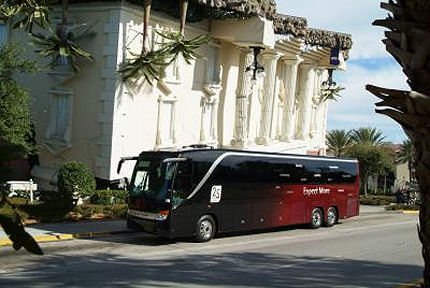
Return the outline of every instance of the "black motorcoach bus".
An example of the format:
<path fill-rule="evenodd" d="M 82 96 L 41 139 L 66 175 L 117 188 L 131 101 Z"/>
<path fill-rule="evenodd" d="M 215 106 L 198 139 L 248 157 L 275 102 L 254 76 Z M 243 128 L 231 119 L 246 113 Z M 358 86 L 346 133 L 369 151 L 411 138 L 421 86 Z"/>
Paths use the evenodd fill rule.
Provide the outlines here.
<path fill-rule="evenodd" d="M 300 155 L 216 149 L 184 149 L 176 152 L 143 152 L 137 157 L 122 158 L 118 166 L 118 174 L 123 162 L 129 160 L 137 160 L 128 189 L 130 194 L 127 221 L 128 227 L 172 238 L 194 236 L 198 242 L 210 241 L 216 233 L 250 230 L 306 223 L 315 229 L 323 225 L 332 226 L 340 219 L 358 215 L 359 209 L 358 193 L 359 187 L 357 160 Z"/>

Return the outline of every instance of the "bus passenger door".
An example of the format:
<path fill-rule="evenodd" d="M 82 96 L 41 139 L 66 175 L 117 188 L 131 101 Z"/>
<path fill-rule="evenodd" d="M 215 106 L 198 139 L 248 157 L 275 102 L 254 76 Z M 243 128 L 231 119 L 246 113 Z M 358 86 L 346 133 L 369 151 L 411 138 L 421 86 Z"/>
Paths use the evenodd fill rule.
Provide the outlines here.
<path fill-rule="evenodd" d="M 178 162 L 177 165 L 171 191 L 171 199 L 170 199 L 172 206 L 170 222 L 171 226 L 170 227 L 172 234 L 177 237 L 191 235 L 194 231 L 194 208 L 192 199 L 187 199 L 191 192 L 192 187 L 191 168 L 191 164 L 189 160 L 184 162 Z"/>
<path fill-rule="evenodd" d="M 173 207 L 170 220 L 170 229 L 173 237 L 184 237 L 192 235 L 194 231 L 194 225 L 192 225 L 194 217 L 194 208 L 191 200 L 186 200 L 176 207 Z"/>

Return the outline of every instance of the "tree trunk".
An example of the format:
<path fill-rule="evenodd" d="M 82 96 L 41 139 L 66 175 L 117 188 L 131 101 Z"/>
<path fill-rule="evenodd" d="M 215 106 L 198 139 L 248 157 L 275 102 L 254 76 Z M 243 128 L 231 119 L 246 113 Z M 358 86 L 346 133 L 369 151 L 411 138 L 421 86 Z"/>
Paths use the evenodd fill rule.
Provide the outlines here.
<path fill-rule="evenodd" d="M 412 166 L 410 161 L 408 161 L 408 166 L 409 178 L 409 182 L 412 182 Z"/>
<path fill-rule="evenodd" d="M 386 194 L 387 186 L 387 176 L 388 175 L 384 174 L 384 184 L 383 193 Z"/>
<path fill-rule="evenodd" d="M 185 36 L 185 26 L 187 14 L 188 6 L 188 0 L 181 0 L 181 10 L 180 14 L 181 18 L 180 27 L 180 32 L 182 36 Z"/>
<path fill-rule="evenodd" d="M 146 48 L 146 42 L 148 35 L 148 30 L 150 18 L 150 14 L 151 10 L 152 0 L 145 0 L 144 5 L 144 10 L 143 29 L 143 38 L 142 49 L 142 53 L 144 53 L 147 51 Z"/>
<path fill-rule="evenodd" d="M 59 33 L 58 37 L 59 36 L 62 40 L 66 40 L 67 34 L 68 15 L 69 5 L 69 0 L 62 0 L 62 21 Z"/>
<path fill-rule="evenodd" d="M 364 188 L 363 186 L 365 196 L 367 197 L 368 195 L 368 182 L 369 176 L 367 172 L 365 173 L 364 174 L 364 178 L 362 182 L 363 182 L 363 184 Z"/>
<path fill-rule="evenodd" d="M 389 11 L 390 15 L 385 20 L 377 20 L 372 24 L 390 29 L 384 35 L 388 38 L 383 41 L 387 50 L 403 68 L 404 72 L 408 78 L 408 83 L 413 91 L 403 91 L 383 88 L 367 85 L 366 89 L 383 101 L 376 103 L 377 107 L 388 107 L 384 109 L 377 109 L 377 112 L 390 117 L 402 126 L 414 145 L 416 153 L 416 177 L 418 181 L 421 201 L 419 220 L 419 238 L 422 244 L 422 253 L 425 265 L 423 287 L 430 287 L 430 144 L 430 48 L 430 4 L 429 0 L 395 0 L 380 4 L 382 8 Z"/>

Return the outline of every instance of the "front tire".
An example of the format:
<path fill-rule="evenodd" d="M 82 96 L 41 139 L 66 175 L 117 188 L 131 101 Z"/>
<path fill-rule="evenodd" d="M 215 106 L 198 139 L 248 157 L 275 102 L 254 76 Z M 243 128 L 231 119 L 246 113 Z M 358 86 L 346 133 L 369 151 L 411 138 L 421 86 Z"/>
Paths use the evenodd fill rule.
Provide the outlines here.
<path fill-rule="evenodd" d="M 314 208 L 311 215 L 311 220 L 310 225 L 309 225 L 311 229 L 317 229 L 322 226 L 323 220 L 323 213 L 321 209 L 319 208 Z"/>
<path fill-rule="evenodd" d="M 195 238 L 197 242 L 207 242 L 211 240 L 214 236 L 216 232 L 216 226 L 215 221 L 213 217 L 209 215 L 205 215 L 200 218 L 196 224 Z"/>
<path fill-rule="evenodd" d="M 326 227 L 331 227 L 337 223 L 338 217 L 336 208 L 332 207 L 330 207 L 327 211 L 327 218 L 325 224 Z"/>

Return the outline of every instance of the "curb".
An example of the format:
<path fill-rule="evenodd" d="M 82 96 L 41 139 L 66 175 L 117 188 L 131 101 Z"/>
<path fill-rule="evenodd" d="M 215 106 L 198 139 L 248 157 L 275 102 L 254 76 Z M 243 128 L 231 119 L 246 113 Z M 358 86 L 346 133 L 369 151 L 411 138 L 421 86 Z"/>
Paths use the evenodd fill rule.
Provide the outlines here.
<path fill-rule="evenodd" d="M 50 242 L 56 242 L 77 239 L 81 239 L 99 237 L 110 235 L 124 234 L 129 233 L 135 233 L 135 231 L 127 230 L 123 230 L 119 231 L 115 231 L 95 232 L 91 232 L 79 233 L 69 234 L 49 235 L 45 235 L 33 236 L 33 237 L 37 243 Z M 11 242 L 9 238 L 0 238 L 0 246 L 10 246 L 14 243 Z"/>
<path fill-rule="evenodd" d="M 419 211 L 413 210 L 400 210 L 399 212 L 403 213 L 404 214 L 419 215 Z"/>
<path fill-rule="evenodd" d="M 416 280 L 415 280 L 409 283 L 405 283 L 397 286 L 397 288 L 417 288 L 421 287 L 421 283 L 423 283 L 423 279 L 418 279 Z"/>

